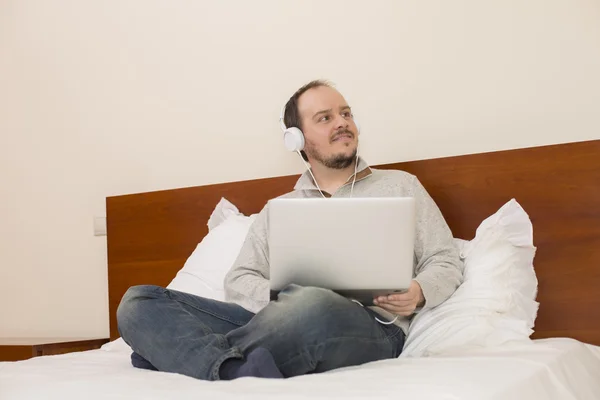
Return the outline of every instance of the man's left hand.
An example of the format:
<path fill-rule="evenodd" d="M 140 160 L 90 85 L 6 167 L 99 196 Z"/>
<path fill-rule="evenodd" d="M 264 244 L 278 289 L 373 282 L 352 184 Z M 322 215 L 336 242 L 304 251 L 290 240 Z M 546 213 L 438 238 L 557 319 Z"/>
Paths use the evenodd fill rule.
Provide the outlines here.
<path fill-rule="evenodd" d="M 416 308 L 422 306 L 425 301 L 421 287 L 417 281 L 413 280 L 409 288 L 406 292 L 398 294 L 393 294 L 386 296 L 380 296 L 374 299 L 374 304 L 394 314 L 402 316 L 409 316 L 413 314 Z"/>

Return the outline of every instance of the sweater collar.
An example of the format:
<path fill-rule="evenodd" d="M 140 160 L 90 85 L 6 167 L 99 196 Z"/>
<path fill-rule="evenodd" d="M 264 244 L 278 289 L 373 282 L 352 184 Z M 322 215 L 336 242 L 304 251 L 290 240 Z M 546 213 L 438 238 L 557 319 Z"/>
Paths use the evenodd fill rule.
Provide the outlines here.
<path fill-rule="evenodd" d="M 307 169 L 300 177 L 294 187 L 295 190 L 318 190 L 309 171 Z M 359 156 L 358 159 L 358 165 L 356 175 L 356 181 L 361 180 L 371 175 L 372 173 L 371 169 L 366 161 Z M 348 179 L 345 184 L 351 183 L 354 177 L 353 173 Z"/>

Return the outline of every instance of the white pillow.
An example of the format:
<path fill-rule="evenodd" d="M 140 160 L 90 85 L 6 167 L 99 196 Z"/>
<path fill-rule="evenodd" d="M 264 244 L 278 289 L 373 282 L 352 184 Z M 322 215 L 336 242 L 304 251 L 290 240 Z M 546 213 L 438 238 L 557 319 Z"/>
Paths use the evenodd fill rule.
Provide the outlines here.
<path fill-rule="evenodd" d="M 209 232 L 214 228 L 219 225 L 226 220 L 230 216 L 235 215 L 242 216 L 237 207 L 225 198 L 221 198 L 219 202 L 211 214 L 207 223 Z"/>
<path fill-rule="evenodd" d="M 215 300 L 225 301 L 224 288 L 224 277 L 235 261 L 255 216 L 247 217 L 243 215 L 231 215 L 211 230 L 198 245 L 174 278 L 166 288 L 180 291 Z"/>
<path fill-rule="evenodd" d="M 535 300 L 537 292 L 537 280 L 533 266 L 533 261 L 536 249 L 533 245 L 533 229 L 529 217 L 520 205 L 513 199 L 480 224 L 472 241 L 455 240 L 465 264 L 464 281 L 449 299 L 435 308 L 423 310 L 415 316 L 411 323 L 401 357 L 428 356 L 460 351 L 470 348 L 499 346 L 512 341 L 529 341 L 539 305 Z"/>

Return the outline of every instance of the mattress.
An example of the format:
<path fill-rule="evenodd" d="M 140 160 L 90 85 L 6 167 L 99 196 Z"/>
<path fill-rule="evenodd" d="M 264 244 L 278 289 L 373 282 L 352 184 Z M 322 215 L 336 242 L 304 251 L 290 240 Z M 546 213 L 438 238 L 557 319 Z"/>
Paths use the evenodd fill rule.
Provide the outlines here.
<path fill-rule="evenodd" d="M 134 369 L 129 362 L 129 349 L 120 341 L 111 342 L 97 350 L 53 356 L 39 357 L 24 361 L 0 363 L 0 399 L 22 400 L 27 399 L 69 400 L 74 399 L 210 399 L 297 399 L 319 398 L 334 399 L 388 399 L 392 398 L 423 399 L 475 399 L 479 400 L 496 399 L 561 399 L 600 399 L 600 348 L 565 338 L 539 340 L 492 349 L 477 349 L 442 356 L 418 358 L 402 358 L 380 361 L 334 371 L 279 380 L 244 378 L 229 382 L 207 382 L 176 374 Z"/>

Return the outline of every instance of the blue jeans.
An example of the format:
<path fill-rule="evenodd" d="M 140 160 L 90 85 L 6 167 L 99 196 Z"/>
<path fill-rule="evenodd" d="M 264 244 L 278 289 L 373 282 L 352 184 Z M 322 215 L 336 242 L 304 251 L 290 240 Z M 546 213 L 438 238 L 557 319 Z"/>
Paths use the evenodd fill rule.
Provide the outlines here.
<path fill-rule="evenodd" d="M 219 380 L 220 365 L 226 360 L 232 358 L 243 359 L 245 354 L 258 347 L 268 348 L 284 377 L 322 372 L 378 360 L 398 357 L 403 347 L 405 335 L 397 325 L 382 325 L 374 319 L 377 314 L 329 290 L 291 285 L 280 292 L 277 298 L 256 314 L 252 313 L 237 305 L 208 299 L 156 286 L 145 285 L 130 287 L 116 311 L 120 335 L 135 353 L 161 371 L 178 373 L 204 380 Z"/>

